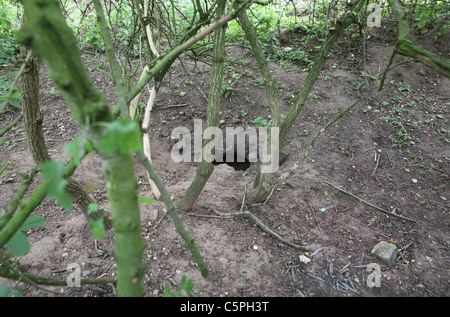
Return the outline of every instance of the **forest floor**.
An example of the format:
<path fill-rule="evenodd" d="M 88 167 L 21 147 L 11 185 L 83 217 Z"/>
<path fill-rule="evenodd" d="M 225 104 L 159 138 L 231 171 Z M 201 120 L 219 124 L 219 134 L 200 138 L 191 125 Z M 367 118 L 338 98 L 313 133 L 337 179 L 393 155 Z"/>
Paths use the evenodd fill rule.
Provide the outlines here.
<path fill-rule="evenodd" d="M 450 80 L 417 62 L 403 63 L 389 72 L 383 90 L 379 92 L 374 81 L 361 75 L 359 68 L 374 76 L 385 68 L 394 47 L 374 38 L 367 41 L 367 61 L 355 61 L 348 53 L 348 43 L 344 40 L 330 57 L 305 106 L 290 132 L 284 145 L 289 154 L 274 176 L 279 176 L 291 168 L 304 152 L 309 141 L 323 124 L 355 99 L 355 86 L 362 81 L 368 81 L 361 93 L 364 98 L 355 108 L 321 136 L 305 162 L 284 181 L 275 187 L 270 198 L 263 205 L 245 206 L 267 226 L 289 241 L 309 248 L 308 252 L 299 251 L 265 232 L 250 219 L 204 217 L 200 215 L 214 216 L 208 205 L 224 213 L 240 211 L 242 203 L 238 198 L 253 182 L 257 165 L 253 163 L 247 171 L 236 170 L 225 164 L 217 165 L 205 189 L 190 212 L 181 214 L 184 225 L 193 237 L 205 259 L 211 275 L 208 281 L 203 279 L 190 253 L 160 201 L 141 207 L 142 234 L 147 244 L 143 260 L 147 266 L 144 279 L 145 297 L 162 296 L 165 284 L 178 291 L 183 274 L 193 281 L 195 296 L 226 297 L 274 296 L 278 297 L 351 296 L 450 296 L 449 182 L 450 138 L 449 126 Z M 69 263 L 78 263 L 84 277 L 115 276 L 116 264 L 110 253 L 115 249 L 112 231 L 102 240 L 97 240 L 90 232 L 90 226 L 78 210 L 66 213 L 47 197 L 33 214 L 46 217 L 46 226 L 29 230 L 28 239 L 33 249 L 19 260 L 25 272 L 39 276 L 65 279 L 69 273 L 64 271 Z M 180 62 L 175 63 L 167 82 L 161 88 L 152 115 L 150 132 L 153 164 L 176 201 L 183 196 L 195 173 L 197 163 L 175 163 L 171 158 L 171 130 L 182 125 L 192 131 L 194 119 L 202 119 L 205 125 L 209 75 L 209 66 L 199 62 L 195 72 L 193 62 L 183 58 L 187 76 Z M 254 120 L 260 116 L 270 122 L 270 112 L 256 64 L 249 51 L 237 45 L 227 48 L 227 80 L 234 80 L 221 106 L 221 127 L 254 126 Z M 51 158 L 65 161 L 64 146 L 81 133 L 42 65 L 40 102 L 44 113 L 44 131 Z M 34 166 L 27 144 L 23 124 L 19 124 L 1 140 L 1 168 L 8 164 L 0 178 L 0 203 L 5 206 L 22 180 L 20 175 Z M 300 88 L 307 74 L 301 65 L 271 61 L 270 66 L 280 94 L 280 110 L 286 116 L 294 92 Z M 100 205 L 107 209 L 108 204 L 100 160 L 95 154 L 84 159 L 74 176 Z M 370 250 L 380 241 L 392 242 L 400 249 L 394 267 L 387 266 L 374 257 Z M 114 284 L 97 286 L 83 286 L 61 296 L 115 296 Z M 115 88 L 107 76 L 99 72 L 90 72 L 93 82 L 114 107 L 116 103 Z M 22 283 L 0 279 L 0 285 L 14 286 L 26 296 L 57 296 Z M 146 170 L 137 162 L 136 171 L 141 196 L 152 197 Z M 367 282 L 370 272 L 365 265 L 376 263 L 381 269 L 381 287 L 369 287 Z M 427 47 L 448 57 L 448 41 L 426 42 Z M 414 220 L 410 221 L 391 216 L 335 188 L 340 188 L 378 207 Z M 87 54 L 83 57 L 94 64 L 105 57 Z M 2 126 L 12 121 L 17 114 L 9 113 L 2 119 Z M 40 182 L 37 176 L 31 186 L 35 189 Z M 60 287 L 46 287 L 57 291 L 68 290 Z M 394 64 L 404 58 L 396 56 Z"/>

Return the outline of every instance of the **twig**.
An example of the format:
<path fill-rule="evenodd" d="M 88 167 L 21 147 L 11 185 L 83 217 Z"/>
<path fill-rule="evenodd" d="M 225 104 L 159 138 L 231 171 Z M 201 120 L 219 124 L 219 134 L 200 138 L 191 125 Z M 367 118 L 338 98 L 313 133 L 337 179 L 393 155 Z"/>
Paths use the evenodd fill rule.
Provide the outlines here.
<path fill-rule="evenodd" d="M 167 214 L 168 213 L 164 213 L 164 214 L 158 221 L 151 229 L 150 232 L 151 232 L 158 228 L 158 227 Z"/>
<path fill-rule="evenodd" d="M 404 251 L 405 250 L 410 247 L 413 243 L 414 242 L 410 242 L 410 243 L 398 250 L 398 252 Z"/>
<path fill-rule="evenodd" d="M 246 175 L 244 172 L 243 176 L 244 192 L 244 194 L 242 200 L 240 211 L 243 211 L 243 209 L 245 205 L 245 201 L 247 193 L 247 186 L 245 176 Z"/>
<path fill-rule="evenodd" d="M 260 221 L 254 214 L 247 210 L 246 211 L 234 212 L 227 214 L 222 213 L 213 207 L 209 206 L 205 206 L 205 207 L 222 217 L 230 218 L 235 217 L 244 217 L 249 218 L 255 222 L 255 224 L 265 231 L 281 241 L 286 244 L 295 248 L 299 249 L 303 251 L 307 251 L 309 249 L 308 248 L 304 246 L 300 246 L 289 241 L 284 238 L 272 230 L 267 226 Z"/>
<path fill-rule="evenodd" d="M 9 88 L 9 90 L 2 104 L 0 104 L 0 113 L 3 113 L 8 105 L 11 99 L 14 92 L 16 86 L 20 78 L 26 70 L 27 69 L 25 69 L 32 55 L 33 51 L 29 50 L 26 57 L 21 66 Z"/>
<path fill-rule="evenodd" d="M 190 75 L 187 71 L 185 65 L 184 67 L 184 63 L 179 57 L 178 59 L 183 69 L 185 74 L 194 85 L 197 89 L 202 95 L 206 102 L 208 101 L 208 99 L 206 95 L 204 93 L 192 79 Z"/>
<path fill-rule="evenodd" d="M 319 222 L 312 207 L 310 205 L 308 201 L 306 201 L 307 204 L 310 210 L 313 215 L 313 216 L 317 223 L 317 226 L 319 230 L 321 233 L 322 235 L 323 233 L 320 227 Z"/>
<path fill-rule="evenodd" d="M 35 276 L 15 270 L 13 271 L 6 267 L 0 269 L 0 276 L 6 278 L 14 280 L 20 280 L 21 282 L 35 286 L 39 285 L 52 286 L 67 286 L 67 279 L 47 278 Z M 116 282 L 116 278 L 112 277 L 105 277 L 101 278 L 80 278 L 80 285 L 97 284 L 107 284 Z M 67 291 L 63 292 L 57 292 L 50 290 L 45 289 L 38 287 L 40 289 L 45 291 L 49 291 L 53 293 L 60 294 L 67 293 Z"/>
<path fill-rule="evenodd" d="M 353 194 L 338 187 L 326 181 L 325 182 L 325 183 L 343 192 L 348 195 L 353 197 L 358 200 L 378 210 L 389 215 L 413 222 L 417 222 L 415 220 L 396 214 L 385 210 L 379 207 L 374 205 L 359 197 L 354 195 Z"/>
<path fill-rule="evenodd" d="M 378 147 L 374 147 L 370 148 L 362 152 L 364 154 L 369 151 L 373 149 L 376 149 Z"/>
<path fill-rule="evenodd" d="M 137 151 L 136 153 L 139 160 L 147 170 L 149 176 L 155 183 L 161 193 L 161 198 L 168 210 L 168 214 L 172 219 L 176 228 L 176 230 L 186 243 L 190 250 L 203 276 L 206 280 L 209 276 L 209 271 L 204 260 L 202 255 L 198 249 L 196 245 L 194 240 L 186 230 L 180 218 L 177 210 L 170 197 L 170 195 L 165 185 L 157 173 L 152 164 L 145 155 L 143 151 Z"/>
<path fill-rule="evenodd" d="M 329 122 L 319 129 L 319 130 L 314 136 L 308 145 L 307 148 L 302 156 L 291 168 L 277 179 L 277 183 L 285 179 L 304 162 L 309 155 L 317 140 L 321 135 L 324 132 L 330 127 L 332 126 L 362 100 L 362 97 L 360 93 L 360 88 L 366 83 L 362 82 L 357 85 L 356 91 L 357 99 L 354 101 L 342 111 L 336 114 Z"/>
<path fill-rule="evenodd" d="M 163 110 L 171 108 L 177 108 L 179 107 L 192 106 L 188 104 L 180 104 L 178 105 L 171 105 L 164 107 L 157 107 L 153 109 L 154 111 L 159 110 Z"/>
<path fill-rule="evenodd" d="M 0 132 L 0 137 L 1 137 L 9 131 L 22 120 L 23 116 L 21 113 L 15 120 L 6 126 L 1 129 Z"/>
<path fill-rule="evenodd" d="M 276 183 L 272 188 L 271 192 L 266 200 L 262 203 L 253 204 L 251 205 L 252 207 L 255 206 L 265 205 L 267 202 L 271 197 L 273 193 L 276 186 Z"/>
<path fill-rule="evenodd" d="M 4 226 L 8 223 L 13 216 L 15 212 L 18 207 L 22 202 L 21 200 L 26 193 L 34 177 L 39 170 L 38 165 L 29 171 L 27 175 L 23 175 L 23 180 L 20 186 L 16 191 L 11 201 L 7 206 L 3 207 L 4 212 L 0 219 L 0 230 L 3 230 Z M 9 164 L 4 165 L 8 166 Z"/>
<path fill-rule="evenodd" d="M 323 250 L 323 247 L 320 248 L 313 252 L 310 256 L 312 257 L 319 253 L 319 252 Z"/>
<path fill-rule="evenodd" d="M 4 171 L 10 164 L 10 162 L 8 162 L 1 168 L 0 173 L 0 177 L 2 175 Z"/>
<path fill-rule="evenodd" d="M 379 155 L 376 162 L 376 165 L 373 172 L 372 172 L 371 176 L 373 176 L 377 169 L 381 155 Z"/>

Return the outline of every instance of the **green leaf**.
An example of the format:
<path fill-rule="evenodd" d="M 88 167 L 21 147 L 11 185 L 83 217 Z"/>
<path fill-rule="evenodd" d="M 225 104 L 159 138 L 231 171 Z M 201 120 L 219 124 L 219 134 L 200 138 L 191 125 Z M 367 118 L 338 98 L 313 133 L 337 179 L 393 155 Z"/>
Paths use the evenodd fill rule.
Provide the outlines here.
<path fill-rule="evenodd" d="M 185 297 L 183 296 L 193 297 L 194 295 L 194 289 L 193 291 L 194 285 L 191 278 L 190 279 L 186 281 L 186 276 L 184 275 L 182 276 L 181 285 L 181 289 L 175 293 L 171 293 L 170 287 L 168 285 L 164 284 L 164 296 L 167 297 Z M 183 291 L 184 289 L 185 293 L 183 294 L 182 290 Z"/>
<path fill-rule="evenodd" d="M 153 199 L 140 196 L 139 199 L 139 204 L 144 204 L 151 205 L 155 203 L 155 199 L 154 201 Z"/>
<path fill-rule="evenodd" d="M 4 286 L 0 286 L 0 297 L 21 297 L 22 295 L 22 293 L 18 290 L 10 290 L 8 286 L 6 285 Z"/>
<path fill-rule="evenodd" d="M 106 124 L 107 130 L 104 136 L 99 145 L 100 150 L 107 155 L 112 155 L 116 151 L 122 154 L 127 154 L 131 150 L 136 151 L 142 148 L 142 142 L 140 136 L 140 132 L 138 128 L 137 123 L 124 119 L 120 120 L 109 123 Z"/>
<path fill-rule="evenodd" d="M 64 168 L 61 162 L 48 161 L 42 165 L 41 176 L 44 181 L 50 182 L 50 186 L 48 194 L 51 199 L 57 199 L 60 206 L 68 212 L 70 212 L 72 208 L 72 201 L 70 196 L 65 189 L 67 184 L 67 180 L 63 177 L 64 173 Z"/>
<path fill-rule="evenodd" d="M 17 231 L 6 244 L 7 249 L 8 248 L 9 252 L 15 256 L 22 256 L 29 252 L 30 250 L 31 249 L 26 237 L 26 234 L 20 231 Z"/>
<path fill-rule="evenodd" d="M 72 199 L 70 195 L 67 191 L 64 190 L 59 196 L 58 199 L 59 204 L 66 212 L 70 212 L 71 211 L 73 206 Z"/>
<path fill-rule="evenodd" d="M 78 137 L 72 141 L 68 144 L 65 146 L 64 151 L 66 156 L 69 156 L 73 155 L 74 162 L 78 167 L 81 163 L 81 160 L 85 153 L 84 146 L 85 141 L 80 137 Z"/>
<path fill-rule="evenodd" d="M 91 232 L 96 238 L 100 239 L 104 239 L 106 235 L 106 231 L 102 219 L 97 220 L 89 219 L 89 220 L 91 227 Z M 88 215 L 98 212 L 98 208 L 99 208 L 98 204 L 94 203 L 92 203 L 88 205 L 87 212 Z"/>
<path fill-rule="evenodd" d="M 19 229 L 19 231 L 23 231 L 32 228 L 42 226 L 44 226 L 46 222 L 45 218 L 38 216 L 34 216 L 27 218 L 25 221 Z"/>
<path fill-rule="evenodd" d="M 183 290 L 186 292 L 187 296 L 191 297 L 194 296 L 194 289 L 193 291 L 194 285 L 192 279 L 190 279 L 186 281 L 186 276 L 184 275 L 182 276 L 181 285 L 181 290 Z"/>
<path fill-rule="evenodd" d="M 27 240 L 27 235 L 23 231 L 32 228 L 45 225 L 46 221 L 43 217 L 38 216 L 34 216 L 26 219 L 25 221 L 19 229 L 11 238 L 6 244 L 7 248 L 13 255 L 18 256 L 22 256 L 30 251 L 30 246 Z"/>
<path fill-rule="evenodd" d="M 99 208 L 98 204 L 94 203 L 90 203 L 88 206 L 87 210 L 87 214 L 90 215 L 90 214 L 98 212 L 98 208 Z"/>
<path fill-rule="evenodd" d="M 106 235 L 106 231 L 102 220 L 103 219 L 95 220 L 90 219 L 89 221 L 91 226 L 90 232 L 98 239 L 104 239 Z"/>

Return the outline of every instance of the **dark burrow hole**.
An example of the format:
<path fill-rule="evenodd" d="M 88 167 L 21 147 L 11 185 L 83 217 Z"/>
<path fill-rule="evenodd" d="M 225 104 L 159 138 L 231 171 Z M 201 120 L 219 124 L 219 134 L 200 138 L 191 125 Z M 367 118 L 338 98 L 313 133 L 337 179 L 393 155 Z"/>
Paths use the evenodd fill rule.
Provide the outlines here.
<path fill-rule="evenodd" d="M 244 162 L 243 160 L 242 162 L 242 158 L 239 162 L 237 152 L 234 152 L 234 157 L 232 161 L 231 162 L 227 162 L 226 155 L 226 153 L 223 154 L 223 158 L 222 162 L 217 162 L 215 159 L 212 163 L 214 164 L 212 165 L 226 164 L 232 167 L 237 171 L 245 171 L 249 169 L 251 164 L 246 157 Z"/>

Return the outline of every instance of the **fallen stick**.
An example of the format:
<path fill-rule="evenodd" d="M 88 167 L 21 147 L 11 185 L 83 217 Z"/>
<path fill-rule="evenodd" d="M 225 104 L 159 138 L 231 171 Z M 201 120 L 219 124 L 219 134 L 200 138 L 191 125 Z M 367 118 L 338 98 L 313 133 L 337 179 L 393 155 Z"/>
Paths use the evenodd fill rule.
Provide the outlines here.
<path fill-rule="evenodd" d="M 414 220 L 409 218 L 390 212 L 368 202 L 365 200 L 353 194 L 326 181 L 325 182 L 325 183 L 333 187 L 358 200 L 380 211 L 389 215 L 413 222 L 417 222 Z"/>
<path fill-rule="evenodd" d="M 175 108 L 182 107 L 191 106 L 188 104 L 174 104 L 176 105 L 171 105 L 163 107 L 158 107 L 154 108 L 154 111 L 161 110 L 169 109 L 170 108 Z"/>
<path fill-rule="evenodd" d="M 0 132 L 0 137 L 1 137 L 9 131 L 22 120 L 23 116 L 21 113 L 15 120 L 6 126 L 1 129 Z"/>
<path fill-rule="evenodd" d="M 308 248 L 305 246 L 301 246 L 293 243 L 287 240 L 272 230 L 267 226 L 260 221 L 254 214 L 247 210 L 245 211 L 234 212 L 227 214 L 222 213 L 220 212 L 216 209 L 210 206 L 204 206 L 207 208 L 212 211 L 220 217 L 230 218 L 237 217 L 244 217 L 249 218 L 255 222 L 255 224 L 265 231 L 284 243 L 292 247 L 299 249 L 303 251 L 308 251 Z M 198 216 L 202 216 L 200 215 L 195 215 Z"/>

